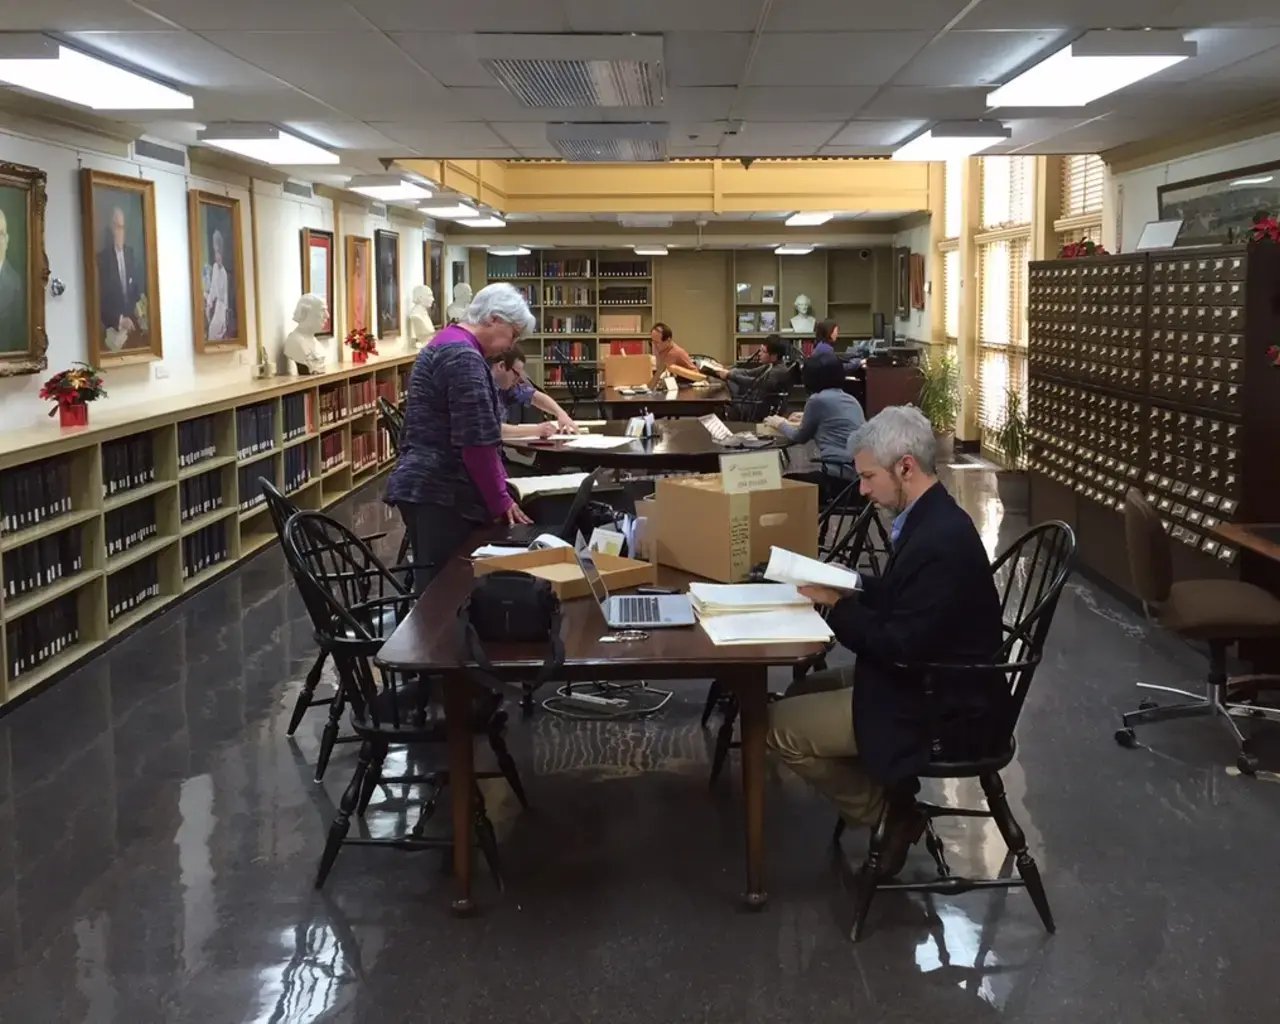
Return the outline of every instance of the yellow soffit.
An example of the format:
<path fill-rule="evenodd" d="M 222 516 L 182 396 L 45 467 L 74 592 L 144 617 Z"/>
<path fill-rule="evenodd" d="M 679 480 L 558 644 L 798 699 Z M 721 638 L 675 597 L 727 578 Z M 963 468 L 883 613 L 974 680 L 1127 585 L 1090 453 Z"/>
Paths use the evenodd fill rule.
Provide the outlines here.
<path fill-rule="evenodd" d="M 942 196 L 930 196 L 929 164 L 857 159 L 755 160 L 747 167 L 737 160 L 682 160 L 650 164 L 574 164 L 556 161 L 433 160 L 400 159 L 398 166 L 428 177 L 457 192 L 508 213 L 687 212 L 715 213 L 836 210 L 865 212 L 929 210 L 940 207 Z"/>

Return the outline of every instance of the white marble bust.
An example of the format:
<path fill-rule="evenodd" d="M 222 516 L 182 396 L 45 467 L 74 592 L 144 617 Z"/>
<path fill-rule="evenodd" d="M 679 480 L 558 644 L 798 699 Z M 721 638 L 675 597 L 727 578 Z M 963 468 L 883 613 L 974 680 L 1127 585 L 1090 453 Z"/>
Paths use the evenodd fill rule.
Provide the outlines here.
<path fill-rule="evenodd" d="M 323 369 L 327 359 L 326 346 L 316 339 L 316 335 L 323 327 L 327 318 L 327 310 L 323 297 L 309 293 L 299 299 L 293 317 L 297 327 L 285 337 L 284 355 L 297 364 L 299 372 L 304 374 L 318 372 Z"/>
<path fill-rule="evenodd" d="M 472 287 L 465 282 L 459 282 L 453 288 L 453 300 L 446 310 L 446 322 L 451 323 L 457 323 L 465 319 L 465 315 L 473 297 Z"/>
<path fill-rule="evenodd" d="M 790 321 L 791 329 L 796 332 L 811 335 L 814 331 L 816 322 L 811 310 L 811 302 L 807 295 L 802 293 L 796 296 L 794 303 L 795 314 Z"/>
<path fill-rule="evenodd" d="M 431 319 L 430 309 L 435 299 L 433 291 L 429 286 L 422 284 L 414 287 L 411 293 L 411 305 L 408 316 L 408 329 L 410 338 L 415 347 L 421 348 L 434 334 L 436 329 Z"/>

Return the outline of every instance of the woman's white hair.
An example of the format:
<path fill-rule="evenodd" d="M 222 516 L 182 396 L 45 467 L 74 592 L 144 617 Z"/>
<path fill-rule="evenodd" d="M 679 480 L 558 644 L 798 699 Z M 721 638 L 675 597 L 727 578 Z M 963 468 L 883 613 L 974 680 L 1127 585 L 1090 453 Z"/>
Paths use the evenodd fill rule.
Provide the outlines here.
<path fill-rule="evenodd" d="M 887 407 L 858 428 L 850 438 L 849 453 L 851 460 L 861 451 L 868 451 L 880 467 L 889 468 L 909 454 L 926 474 L 936 475 L 936 439 L 930 422 L 919 408 L 909 405 Z"/>
<path fill-rule="evenodd" d="M 494 283 L 483 288 L 475 294 L 466 311 L 465 320 L 473 324 L 482 324 L 495 320 L 507 323 L 517 328 L 517 337 L 533 333 L 536 328 L 536 321 L 525 299 L 515 287 L 508 283 Z"/>

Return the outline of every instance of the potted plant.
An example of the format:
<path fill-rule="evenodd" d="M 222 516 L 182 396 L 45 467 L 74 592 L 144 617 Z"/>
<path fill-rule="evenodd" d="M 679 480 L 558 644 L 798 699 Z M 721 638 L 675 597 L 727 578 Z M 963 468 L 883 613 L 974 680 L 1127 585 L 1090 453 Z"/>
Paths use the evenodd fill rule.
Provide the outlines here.
<path fill-rule="evenodd" d="M 377 347 L 376 340 L 370 331 L 362 328 L 355 328 L 346 336 L 345 343 L 352 351 L 352 363 L 361 364 L 365 363 L 370 354 L 377 355 Z"/>
<path fill-rule="evenodd" d="M 50 417 L 59 414 L 61 426 L 86 426 L 88 421 L 87 403 L 107 396 L 100 370 L 86 363 L 76 362 L 69 369 L 58 372 L 44 383 L 39 393 L 39 398 L 57 403 L 49 412 Z"/>
<path fill-rule="evenodd" d="M 1017 512 L 1026 513 L 1029 509 L 1029 493 L 1028 476 L 1025 468 L 1028 443 L 1028 426 L 1021 393 L 1017 387 L 1009 386 L 1005 393 L 1005 404 L 1001 421 L 994 434 L 994 440 L 1000 451 L 1004 462 L 1004 469 L 997 473 L 997 486 L 999 495 L 1006 512 Z"/>
<path fill-rule="evenodd" d="M 931 423 L 938 443 L 938 456 L 942 461 L 951 460 L 954 452 L 954 433 L 960 405 L 959 369 L 956 359 L 948 354 L 939 357 L 923 354 L 920 365 L 922 379 L 918 403 L 919 407 Z"/>

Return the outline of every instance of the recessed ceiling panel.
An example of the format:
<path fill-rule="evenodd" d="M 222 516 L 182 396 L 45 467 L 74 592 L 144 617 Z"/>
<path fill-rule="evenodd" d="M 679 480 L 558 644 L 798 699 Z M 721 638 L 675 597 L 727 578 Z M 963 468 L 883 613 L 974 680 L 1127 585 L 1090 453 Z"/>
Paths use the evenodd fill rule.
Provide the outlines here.
<path fill-rule="evenodd" d="M 966 119 L 982 117 L 987 112 L 986 97 L 990 90 L 983 88 L 931 88 L 890 86 L 877 94 L 863 109 L 858 116 L 862 119 L 922 118 L 927 120 Z"/>
<path fill-rule="evenodd" d="M 795 33 L 771 32 L 764 36 L 752 66 L 747 84 L 757 86 L 792 86 L 879 85 L 886 82 L 912 59 L 930 40 L 932 34 L 924 32 L 866 32 Z"/>
<path fill-rule="evenodd" d="M 186 29 L 199 32 L 218 31 L 267 31 L 300 34 L 307 32 L 358 32 L 371 30 L 372 26 L 344 0 L 308 0 L 304 6 L 270 0 L 218 0 L 212 3 L 201 0 L 138 0 L 136 5 Z M 126 3 L 114 3 L 109 6 L 130 6 Z M 164 24 L 157 19 L 156 28 Z"/>
<path fill-rule="evenodd" d="M 398 32 L 405 31 L 464 33 L 475 32 L 540 33 L 570 31 L 570 27 L 558 0 L 438 0 L 348 0 L 349 4 L 379 29 Z"/>
<path fill-rule="evenodd" d="M 811 121 L 847 120 L 855 116 L 877 91 L 874 87 L 770 87 L 754 86 L 743 89 L 736 113 L 748 120 L 783 121 L 787 120 Z"/>
<path fill-rule="evenodd" d="M 1022 68 L 1065 44 L 1069 36 L 1059 30 L 1042 31 L 977 32 L 963 31 L 949 33 L 933 43 L 895 76 L 894 86 L 938 87 L 973 86 L 1001 84 Z"/>
<path fill-rule="evenodd" d="M 665 55 L 667 80 L 671 85 L 686 86 L 733 86 L 739 83 L 745 68 L 752 35 L 747 33 L 707 32 L 676 32 L 666 35 Z"/>

